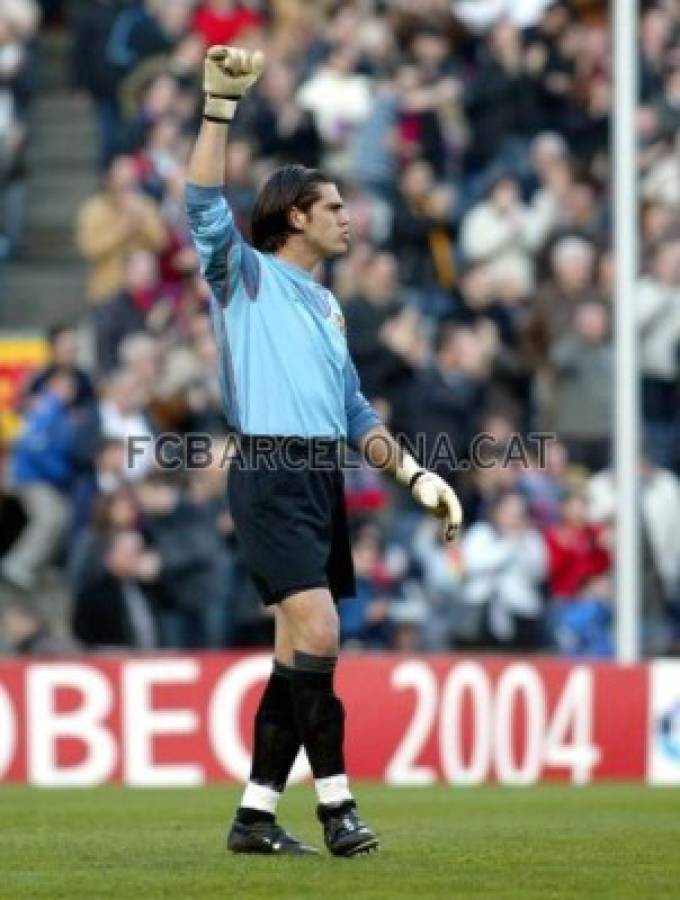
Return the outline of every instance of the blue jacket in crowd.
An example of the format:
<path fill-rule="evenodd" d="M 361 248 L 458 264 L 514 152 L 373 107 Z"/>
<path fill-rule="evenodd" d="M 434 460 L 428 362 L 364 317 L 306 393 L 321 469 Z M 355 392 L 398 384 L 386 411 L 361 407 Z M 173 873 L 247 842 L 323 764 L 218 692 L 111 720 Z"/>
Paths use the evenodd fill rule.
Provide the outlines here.
<path fill-rule="evenodd" d="M 71 480 L 73 469 L 71 455 L 73 444 L 73 433 L 69 408 L 59 397 L 47 392 L 41 396 L 26 417 L 24 430 L 14 445 L 12 459 L 12 469 L 13 483 L 17 488 L 38 482 L 47 483 L 61 489 L 67 488 Z"/>

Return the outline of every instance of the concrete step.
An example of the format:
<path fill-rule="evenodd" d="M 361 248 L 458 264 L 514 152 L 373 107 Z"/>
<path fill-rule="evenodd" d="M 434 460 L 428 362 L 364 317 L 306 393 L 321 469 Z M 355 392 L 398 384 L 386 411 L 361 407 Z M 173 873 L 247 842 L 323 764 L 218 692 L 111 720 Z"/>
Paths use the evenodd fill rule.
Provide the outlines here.
<path fill-rule="evenodd" d="M 64 226 L 47 223 L 38 223 L 34 220 L 30 224 L 26 239 L 22 248 L 20 259 L 21 263 L 39 265 L 54 263 L 82 263 L 82 259 L 76 247 L 72 229 L 70 221 Z"/>
<path fill-rule="evenodd" d="M 0 305 L 0 328 L 45 327 L 63 320 L 80 317 L 87 309 L 87 302 L 84 298 L 85 272 L 82 266 L 69 263 L 58 265 L 44 265 L 16 262 L 7 267 L 7 289 Z"/>
<path fill-rule="evenodd" d="M 40 52 L 38 66 L 38 76 L 40 84 L 48 88 L 67 86 L 70 82 L 70 50 L 72 42 L 71 35 L 66 31 L 52 30 L 42 32 L 40 39 Z"/>
<path fill-rule="evenodd" d="M 61 200 L 74 208 L 96 190 L 97 183 L 93 173 L 78 169 L 55 172 L 48 166 L 33 171 L 28 186 L 29 199 L 34 203 L 49 203 Z"/>
<path fill-rule="evenodd" d="M 32 129 L 30 145 L 32 149 L 38 146 L 44 147 L 56 156 L 62 157 L 82 153 L 82 149 L 94 150 L 93 145 L 97 138 L 97 130 L 88 123 L 78 119 L 71 122 L 55 124 L 48 124 L 44 122 L 37 122 Z"/>
<path fill-rule="evenodd" d="M 48 205 L 43 203 L 32 208 L 27 216 L 27 229 L 26 240 L 30 241 L 31 237 L 30 233 L 33 228 L 50 230 L 59 229 L 65 234 L 73 235 L 75 224 L 75 211 L 69 207 L 65 207 L 59 203 Z"/>
<path fill-rule="evenodd" d="M 32 112 L 36 126 L 52 125 L 66 129 L 80 122 L 91 124 L 93 131 L 96 123 L 92 120 L 91 107 L 89 101 L 63 88 L 55 90 L 48 90 L 40 95 L 36 100 Z"/>
<path fill-rule="evenodd" d="M 72 141 L 61 144 L 57 142 L 51 143 L 40 141 L 34 139 L 29 147 L 27 156 L 31 177 L 44 169 L 55 177 L 68 172 L 78 172 L 88 179 L 92 179 L 97 163 L 96 158 L 89 140 L 78 141 L 74 146 Z"/>
<path fill-rule="evenodd" d="M 75 217 L 81 204 L 96 191 L 98 179 L 96 168 L 97 144 L 96 124 L 90 104 L 71 91 L 68 54 L 71 39 L 66 31 L 48 31 L 40 34 L 37 75 L 40 90 L 31 111 L 31 135 L 28 153 L 29 174 L 26 210 L 27 227 L 25 245 L 19 259 L 6 267 L 0 292 L 0 328 L 44 328 L 58 321 L 80 318 L 89 310 L 84 294 L 86 267 L 78 255 L 74 242 Z"/>
<path fill-rule="evenodd" d="M 61 229 L 73 235 L 77 212 L 83 202 L 89 198 L 97 189 L 96 179 L 90 174 L 85 175 L 79 171 L 50 172 L 48 168 L 35 172 L 28 185 L 27 220 L 30 240 L 30 230 L 34 227 L 45 229 Z"/>

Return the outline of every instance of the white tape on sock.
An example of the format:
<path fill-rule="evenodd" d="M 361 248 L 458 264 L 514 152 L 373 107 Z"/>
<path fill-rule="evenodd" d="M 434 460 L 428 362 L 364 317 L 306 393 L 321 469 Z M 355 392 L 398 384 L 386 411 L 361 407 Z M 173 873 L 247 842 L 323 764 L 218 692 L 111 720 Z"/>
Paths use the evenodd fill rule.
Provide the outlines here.
<path fill-rule="evenodd" d="M 248 782 L 244 791 L 240 806 L 268 813 L 275 815 L 278 802 L 281 794 L 269 787 L 252 782 Z"/>
<path fill-rule="evenodd" d="M 348 778 L 346 774 L 340 774 L 318 779 L 314 781 L 319 802 L 324 805 L 334 804 L 353 799 L 351 792 L 349 788 Z"/>

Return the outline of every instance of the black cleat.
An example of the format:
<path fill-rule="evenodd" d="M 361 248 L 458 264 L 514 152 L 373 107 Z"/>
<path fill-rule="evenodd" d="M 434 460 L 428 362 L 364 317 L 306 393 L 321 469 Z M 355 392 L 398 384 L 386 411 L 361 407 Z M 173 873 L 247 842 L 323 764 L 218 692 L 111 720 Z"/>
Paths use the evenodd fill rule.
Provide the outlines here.
<path fill-rule="evenodd" d="M 227 848 L 234 853 L 247 853 L 271 855 L 318 855 L 319 851 L 315 848 L 304 844 L 284 830 L 281 826 L 274 822 L 264 821 L 251 824 L 245 824 L 236 820 L 232 825 L 227 838 Z"/>
<path fill-rule="evenodd" d="M 327 848 L 333 855 L 341 857 L 349 857 L 370 852 L 379 848 L 379 842 L 376 834 L 359 819 L 354 801 L 348 801 L 333 806 L 318 805 L 317 815 L 323 826 L 324 840 Z"/>

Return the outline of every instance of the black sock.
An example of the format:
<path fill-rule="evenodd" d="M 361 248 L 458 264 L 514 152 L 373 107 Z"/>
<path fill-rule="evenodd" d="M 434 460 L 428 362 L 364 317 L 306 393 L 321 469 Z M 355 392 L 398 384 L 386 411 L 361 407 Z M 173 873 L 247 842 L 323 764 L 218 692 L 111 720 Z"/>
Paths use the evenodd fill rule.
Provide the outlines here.
<path fill-rule="evenodd" d="M 268 786 L 279 792 L 283 791 L 289 774 L 301 745 L 292 699 L 291 683 L 292 669 L 275 660 L 273 670 L 260 702 L 255 718 L 253 755 L 250 780 L 259 784 Z"/>
<path fill-rule="evenodd" d="M 341 700 L 334 694 L 333 681 L 336 657 L 322 657 L 295 651 L 295 655 L 292 682 L 293 703 L 300 736 L 306 751 L 314 777 L 318 779 L 344 773 L 345 769 L 343 749 L 345 712 Z"/>
<path fill-rule="evenodd" d="M 245 825 L 251 825 L 260 822 L 275 822 L 275 816 L 272 814 L 264 811 L 243 807 L 238 807 L 236 814 L 236 820 Z"/>

